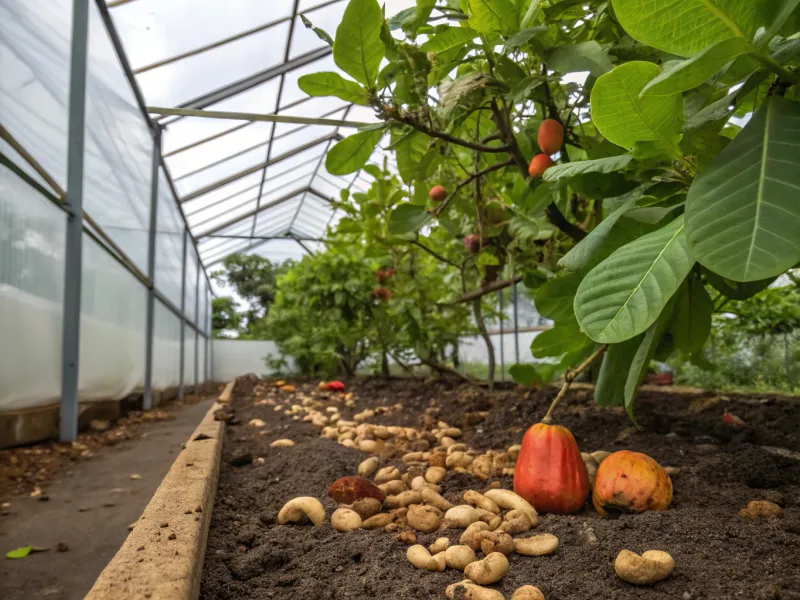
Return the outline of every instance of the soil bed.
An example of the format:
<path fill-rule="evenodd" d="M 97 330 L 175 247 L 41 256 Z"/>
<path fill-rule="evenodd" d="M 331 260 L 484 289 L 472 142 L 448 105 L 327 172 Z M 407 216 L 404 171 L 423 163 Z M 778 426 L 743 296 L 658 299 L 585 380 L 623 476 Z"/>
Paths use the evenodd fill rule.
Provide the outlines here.
<path fill-rule="evenodd" d="M 571 391 L 557 410 L 556 421 L 572 430 L 582 451 L 633 449 L 649 454 L 663 465 L 681 469 L 673 478 L 674 498 L 670 511 L 603 519 L 588 506 L 574 516 L 541 515 L 535 533 L 553 532 L 561 542 L 556 554 L 546 557 L 509 556 L 511 567 L 505 578 L 494 587 L 510 599 L 515 589 L 527 583 L 539 587 L 547 600 L 701 600 L 799 600 L 800 592 L 800 404 L 796 400 L 757 396 L 726 396 L 641 392 L 635 410 L 641 431 L 633 429 L 624 411 L 595 407 L 590 390 Z M 397 540 L 397 534 L 380 530 L 339 533 L 326 525 L 276 525 L 276 514 L 288 499 L 307 494 L 321 499 L 329 515 L 337 506 L 325 493 L 333 480 L 354 473 L 366 454 L 320 437 L 318 427 L 275 411 L 275 403 L 292 405 L 313 394 L 327 406 L 338 405 L 345 420 L 362 410 L 401 403 L 403 408 L 367 419 L 369 423 L 424 428 L 423 417 L 428 406 L 442 409 L 438 418 L 464 430 L 461 440 L 476 450 L 503 449 L 520 442 L 525 429 L 543 416 L 556 389 L 529 392 L 508 389 L 491 392 L 446 381 L 361 379 L 349 384 L 356 406 L 348 409 L 337 395 L 318 392 L 312 383 L 297 383 L 297 392 L 282 392 L 273 387 L 238 384 L 231 407 L 236 416 L 228 421 L 222 469 L 205 560 L 201 594 L 202 600 L 244 599 L 443 599 L 445 587 L 464 578 L 459 571 L 430 572 L 414 569 L 406 559 L 407 545 Z M 634 587 L 616 578 L 612 562 L 623 547 L 638 553 L 655 548 L 671 553 L 677 566 L 669 578 L 650 587 Z M 486 480 L 450 471 L 442 484 L 443 495 L 457 505 L 466 489 L 485 490 L 492 480 L 511 490 L 511 476 Z M 741 519 L 737 512 L 753 499 L 771 500 L 783 506 L 784 517 L 773 521 Z M 457 543 L 463 529 L 418 535 L 418 542 L 427 546 L 442 535 Z M 747 426 L 736 430 L 721 420 L 726 410 L 743 419 Z M 482 423 L 462 425 L 465 413 L 489 411 Z M 271 441 L 292 438 L 295 447 L 270 448 Z M 255 417 L 267 422 L 265 428 L 247 425 Z M 382 463 L 404 466 L 399 456 Z"/>

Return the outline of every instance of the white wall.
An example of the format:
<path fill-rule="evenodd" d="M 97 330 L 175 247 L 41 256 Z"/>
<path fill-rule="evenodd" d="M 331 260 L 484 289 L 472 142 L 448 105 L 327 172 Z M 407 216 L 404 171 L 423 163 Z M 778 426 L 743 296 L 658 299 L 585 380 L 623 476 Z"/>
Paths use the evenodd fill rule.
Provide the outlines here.
<path fill-rule="evenodd" d="M 220 340 L 218 339 L 213 341 L 212 379 L 216 381 L 228 381 L 238 376 L 253 373 L 260 375 L 270 375 L 270 369 L 268 369 L 264 360 L 268 356 L 279 356 L 279 352 L 274 342 L 264 341 Z M 286 370 L 293 370 L 293 364 L 289 360 Z"/>

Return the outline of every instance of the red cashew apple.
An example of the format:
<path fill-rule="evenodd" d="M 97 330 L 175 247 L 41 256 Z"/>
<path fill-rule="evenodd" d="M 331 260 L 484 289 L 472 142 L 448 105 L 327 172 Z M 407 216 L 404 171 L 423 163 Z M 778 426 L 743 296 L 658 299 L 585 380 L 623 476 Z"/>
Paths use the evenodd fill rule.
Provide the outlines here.
<path fill-rule="evenodd" d="M 543 121 L 538 130 L 537 137 L 537 143 L 542 152 L 548 155 L 552 155 L 561 150 L 564 138 L 564 129 L 560 122 L 553 119 L 547 119 Z"/>
<path fill-rule="evenodd" d="M 464 245 L 468 252 L 472 254 L 479 253 L 481 244 L 479 235 L 474 234 L 470 234 L 464 238 Z"/>
<path fill-rule="evenodd" d="M 642 512 L 650 510 L 665 511 L 671 502 L 673 494 L 672 483 L 668 474 L 655 460 L 645 454 L 626 450 L 622 450 L 609 455 L 600 463 L 595 478 L 592 502 L 597 512 L 603 516 L 609 516 L 609 511 L 626 512 Z"/>
<path fill-rule="evenodd" d="M 441 202 L 445 200 L 448 194 L 446 188 L 441 185 L 435 185 L 430 189 L 429 193 L 429 197 L 432 201 L 437 202 Z"/>
<path fill-rule="evenodd" d="M 342 392 L 345 388 L 344 384 L 341 381 L 336 380 L 328 382 L 324 385 L 324 389 L 328 391 L 335 391 Z"/>
<path fill-rule="evenodd" d="M 548 154 L 538 154 L 530 161 L 528 172 L 530 176 L 536 178 L 542 176 L 547 169 L 554 165 L 554 163 Z"/>
<path fill-rule="evenodd" d="M 530 503 L 539 512 L 559 514 L 570 514 L 579 511 L 586 501 L 590 490 L 588 473 L 573 435 L 569 430 L 561 426 L 543 423 L 537 423 L 528 429 L 523 438 L 514 473 L 514 491 Z"/>
<path fill-rule="evenodd" d="M 381 300 L 389 300 L 392 296 L 392 291 L 384 287 L 378 287 L 373 289 L 373 298 Z"/>
<path fill-rule="evenodd" d="M 328 495 L 337 502 L 341 504 L 351 504 L 361 499 L 369 497 L 374 498 L 383 503 L 386 498 L 386 494 L 376 485 L 367 479 L 359 476 L 345 476 L 335 481 L 330 487 L 328 491 Z"/>

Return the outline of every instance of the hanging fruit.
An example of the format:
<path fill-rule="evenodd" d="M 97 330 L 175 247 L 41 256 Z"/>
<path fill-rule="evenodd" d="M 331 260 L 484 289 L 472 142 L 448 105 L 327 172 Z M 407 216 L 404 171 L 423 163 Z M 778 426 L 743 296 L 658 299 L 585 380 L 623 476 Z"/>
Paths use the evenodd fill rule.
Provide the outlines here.
<path fill-rule="evenodd" d="M 673 488 L 669 475 L 655 460 L 645 454 L 626 450 L 622 450 L 609 455 L 600 463 L 595 478 L 592 502 L 597 512 L 603 516 L 608 516 L 610 511 L 627 512 L 642 512 L 650 510 L 666 510 L 671 502 L 673 494 Z"/>
<path fill-rule="evenodd" d="M 537 143 L 542 152 L 548 155 L 552 155 L 561 150 L 564 138 L 564 129 L 560 122 L 553 119 L 547 119 L 543 121 L 538 130 L 537 137 Z"/>
<path fill-rule="evenodd" d="M 433 201 L 438 203 L 443 201 L 447 198 L 448 193 L 445 187 L 441 185 L 434 185 L 429 191 L 429 198 Z"/>
<path fill-rule="evenodd" d="M 479 253 L 481 244 L 480 241 L 480 237 L 476 234 L 470 234 L 464 238 L 464 245 L 468 252 L 472 254 Z"/>
<path fill-rule="evenodd" d="M 528 171 L 530 176 L 536 178 L 541 177 L 547 169 L 554 165 L 554 163 L 548 154 L 537 154 L 530 162 Z"/>
<path fill-rule="evenodd" d="M 530 503 L 539 512 L 559 514 L 569 514 L 578 512 L 585 503 L 590 491 L 588 473 L 575 440 L 571 432 L 564 427 L 543 422 L 531 426 L 524 435 L 514 474 L 514 491 Z"/>

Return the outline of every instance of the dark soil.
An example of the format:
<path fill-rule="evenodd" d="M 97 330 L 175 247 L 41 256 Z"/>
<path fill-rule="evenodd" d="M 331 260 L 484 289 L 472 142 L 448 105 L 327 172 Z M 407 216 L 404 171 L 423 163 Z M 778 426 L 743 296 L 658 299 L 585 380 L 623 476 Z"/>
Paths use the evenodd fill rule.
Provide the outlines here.
<path fill-rule="evenodd" d="M 681 469 L 673 478 L 674 500 L 668 511 L 603 519 L 588 506 L 575 516 L 542 515 L 536 532 L 550 532 L 558 536 L 561 546 L 553 556 L 536 558 L 510 555 L 510 572 L 496 587 L 509 599 L 517 588 L 528 583 L 541 589 L 548 600 L 733 600 L 800 600 L 800 403 L 790 399 L 641 392 L 635 412 L 642 430 L 634 430 L 623 411 L 594 406 L 590 388 L 570 392 L 556 413 L 557 421 L 571 429 L 582 451 L 632 449 L 649 454 L 663 465 Z M 329 514 L 337 505 L 325 495 L 329 485 L 340 476 L 355 474 L 364 454 L 319 437 L 316 427 L 275 411 L 271 405 L 254 405 L 253 387 L 236 392 L 232 406 L 239 424 L 228 424 L 223 466 L 210 532 L 201 589 L 202 600 L 239 599 L 443 599 L 445 587 L 464 578 L 457 570 L 432 573 L 415 569 L 405 560 L 407 546 L 385 531 L 335 532 L 329 525 L 276 525 L 276 514 L 284 503 L 295 496 L 311 495 L 321 499 Z M 423 411 L 430 406 L 441 407 L 441 419 L 460 427 L 465 412 L 490 411 L 483 423 L 464 427 L 463 441 L 476 449 L 504 449 L 521 440 L 524 430 L 543 416 L 555 389 L 527 392 L 507 389 L 493 393 L 444 381 L 365 379 L 351 383 L 357 407 L 341 411 L 345 419 L 366 408 L 403 403 L 403 409 L 372 418 L 369 423 L 423 427 Z M 623 547 L 638 553 L 651 549 L 668 551 L 677 565 L 670 578 L 649 587 L 634 587 L 616 578 L 612 562 Z M 741 519 L 737 512 L 753 499 L 772 500 L 785 508 L 783 518 L 771 521 Z M 489 482 L 450 471 L 442 486 L 444 495 L 456 503 L 466 489 L 484 490 Z M 448 530 L 434 534 L 418 534 L 418 542 L 426 545 L 445 534 L 456 544 L 462 530 Z M 298 385 L 297 393 L 268 391 L 275 397 L 311 395 L 314 385 Z M 734 429 L 721 420 L 726 410 L 745 421 L 744 428 Z M 270 441 L 290 437 L 297 445 L 290 448 L 269 448 Z M 254 461 L 234 468 L 230 461 L 248 452 Z M 246 425 L 251 418 L 262 418 L 268 425 L 261 429 Z M 502 477 L 503 487 L 512 488 L 511 477 Z"/>

